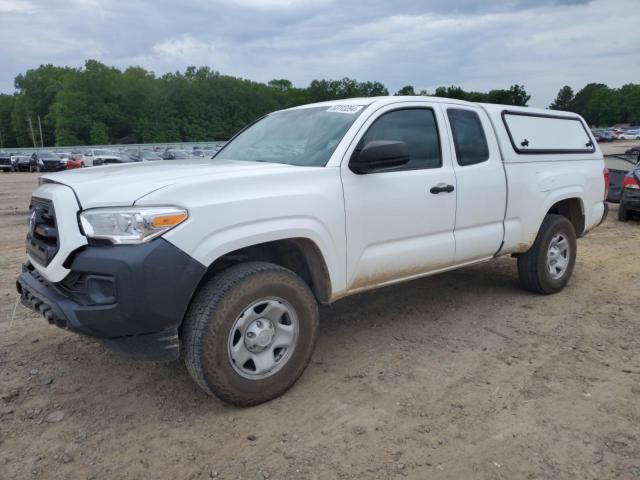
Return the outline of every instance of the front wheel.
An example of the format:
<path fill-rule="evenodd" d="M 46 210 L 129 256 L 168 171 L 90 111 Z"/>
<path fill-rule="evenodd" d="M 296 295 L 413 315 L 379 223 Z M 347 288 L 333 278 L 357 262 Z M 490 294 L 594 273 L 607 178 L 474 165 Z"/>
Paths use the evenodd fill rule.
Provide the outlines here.
<path fill-rule="evenodd" d="M 518 257 L 518 270 L 520 281 L 526 289 L 537 293 L 548 294 L 556 293 L 564 288 L 571 277 L 575 264 L 577 249 L 576 233 L 572 223 L 565 217 L 549 213 L 545 218 L 541 226 L 534 243 L 530 250 Z"/>
<path fill-rule="evenodd" d="M 310 361 L 318 335 L 318 310 L 316 300 L 306 283 L 293 272 L 273 264 L 260 262 L 247 262 L 229 268 L 203 286 L 192 301 L 184 320 L 182 340 L 185 365 L 192 377 L 205 392 L 237 406 L 249 406 L 265 402 L 283 394 L 296 382 Z"/>
<path fill-rule="evenodd" d="M 624 206 L 622 202 L 619 204 L 618 215 L 618 220 L 622 222 L 627 222 L 629 219 L 629 214 L 628 209 Z"/>

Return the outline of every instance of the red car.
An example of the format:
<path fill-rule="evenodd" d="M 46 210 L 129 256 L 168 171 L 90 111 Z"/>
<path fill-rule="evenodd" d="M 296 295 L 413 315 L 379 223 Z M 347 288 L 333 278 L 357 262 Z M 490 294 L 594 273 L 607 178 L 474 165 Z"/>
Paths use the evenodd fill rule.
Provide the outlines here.
<path fill-rule="evenodd" d="M 81 154 L 71 154 L 67 160 L 67 169 L 72 169 L 85 167 L 84 158 L 85 157 Z"/>

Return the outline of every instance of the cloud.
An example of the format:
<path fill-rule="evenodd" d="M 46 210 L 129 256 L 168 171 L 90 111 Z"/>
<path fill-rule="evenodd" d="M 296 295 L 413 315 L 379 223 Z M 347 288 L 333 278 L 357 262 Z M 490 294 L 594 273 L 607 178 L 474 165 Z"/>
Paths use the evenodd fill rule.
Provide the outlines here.
<path fill-rule="evenodd" d="M 32 13 L 36 9 L 35 5 L 31 2 L 27 0 L 0 0 L 0 14 L 23 14 Z"/>
<path fill-rule="evenodd" d="M 5 12 L 0 37 L 0 91 L 11 91 L 14 76 L 43 62 L 79 66 L 89 57 L 123 68 L 135 63 L 160 74 L 194 65 L 206 65 L 227 74 L 263 81 L 284 77 L 303 87 L 315 78 L 339 78 L 347 76 L 361 80 L 379 80 L 393 92 L 405 84 L 433 90 L 437 85 L 459 85 L 467 89 L 483 90 L 505 88 L 514 83 L 524 84 L 533 97 L 531 105 L 547 106 L 562 85 L 568 84 L 577 89 L 594 80 L 616 86 L 640 79 L 637 46 L 640 40 L 640 13 L 634 0 L 511 0 L 491 2 L 472 0 L 370 0 L 365 3 L 354 0 L 187 0 L 179 3 L 167 0 L 73 0 L 24 1 L 0 0 L 0 12 Z"/>

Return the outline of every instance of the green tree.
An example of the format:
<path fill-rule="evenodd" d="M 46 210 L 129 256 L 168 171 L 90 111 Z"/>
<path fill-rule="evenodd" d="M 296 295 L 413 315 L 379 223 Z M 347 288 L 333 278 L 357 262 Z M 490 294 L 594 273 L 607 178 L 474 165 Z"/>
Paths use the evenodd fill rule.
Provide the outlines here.
<path fill-rule="evenodd" d="M 12 122 L 12 115 L 15 105 L 15 95 L 0 94 L 0 144 L 4 148 L 17 147 L 18 145 Z"/>
<path fill-rule="evenodd" d="M 625 84 L 619 90 L 619 99 L 621 111 L 621 121 L 631 123 L 635 125 L 640 124 L 640 85 L 636 84 Z"/>
<path fill-rule="evenodd" d="M 566 111 L 570 110 L 572 106 L 572 102 L 574 98 L 574 94 L 573 90 L 570 86 L 566 85 L 560 89 L 556 98 L 553 103 L 549 107 L 549 109 L 556 110 Z"/>
<path fill-rule="evenodd" d="M 293 86 L 292 82 L 286 79 L 274 79 L 268 82 L 268 86 L 277 90 L 284 92 L 289 90 L 294 87 Z"/>
<path fill-rule="evenodd" d="M 609 88 L 606 84 L 592 83 L 585 86 L 584 88 L 577 92 L 571 104 L 570 110 L 579 114 L 584 117 L 588 124 L 594 126 L 604 126 L 619 122 L 622 115 L 619 92 Z"/>
<path fill-rule="evenodd" d="M 16 104 L 12 113 L 12 124 L 17 140 L 20 144 L 32 144 L 31 135 L 28 124 L 29 117 L 36 126 L 38 115 L 41 119 L 44 142 L 45 145 L 53 145 L 55 140 L 55 119 L 50 116 L 50 109 L 58 93 L 62 90 L 65 78 L 75 70 L 65 67 L 59 67 L 49 64 L 42 65 L 36 69 L 31 69 L 15 78 L 15 86 L 17 95 Z"/>
<path fill-rule="evenodd" d="M 106 125 L 102 121 L 97 121 L 92 124 L 90 131 L 90 144 L 101 145 L 109 144 L 110 139 L 108 129 Z"/>
<path fill-rule="evenodd" d="M 416 93 L 413 86 L 411 85 L 406 85 L 399 89 L 395 94 L 397 96 L 402 96 L 407 95 L 409 96 L 416 95 Z"/>

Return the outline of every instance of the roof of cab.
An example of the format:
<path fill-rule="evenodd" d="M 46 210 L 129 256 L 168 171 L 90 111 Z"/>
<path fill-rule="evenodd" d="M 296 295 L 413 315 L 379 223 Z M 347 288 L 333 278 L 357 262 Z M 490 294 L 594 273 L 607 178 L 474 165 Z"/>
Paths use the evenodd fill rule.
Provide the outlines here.
<path fill-rule="evenodd" d="M 422 96 L 380 96 L 376 97 L 361 97 L 326 101 L 292 107 L 288 110 L 338 105 L 356 105 L 367 106 L 375 104 L 381 106 L 389 104 L 407 102 L 421 102 L 444 103 L 449 103 L 472 106 L 477 104 L 465 101 L 440 97 Z"/>

